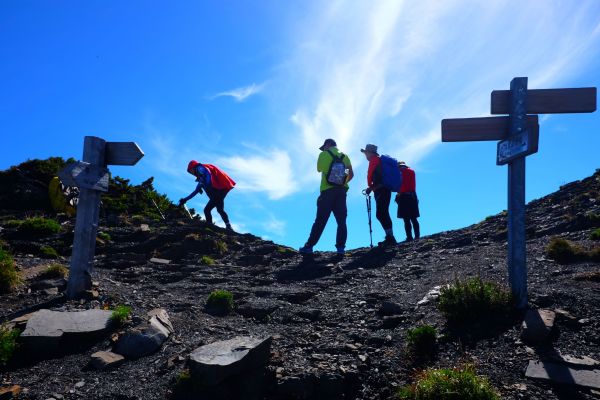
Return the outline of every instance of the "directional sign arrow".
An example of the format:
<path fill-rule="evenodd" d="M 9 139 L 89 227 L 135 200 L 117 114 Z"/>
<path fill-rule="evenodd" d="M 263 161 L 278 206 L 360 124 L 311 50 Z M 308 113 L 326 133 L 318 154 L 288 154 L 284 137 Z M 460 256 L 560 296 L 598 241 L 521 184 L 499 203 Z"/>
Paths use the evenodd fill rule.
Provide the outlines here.
<path fill-rule="evenodd" d="M 94 166 L 86 162 L 79 161 L 68 165 L 60 171 L 58 175 L 61 181 L 67 186 L 77 186 L 77 187 L 106 192 L 108 188 L 109 177 L 108 172 L 105 168 Z"/>
<path fill-rule="evenodd" d="M 144 155 L 144 153 L 138 145 L 134 142 L 106 142 L 105 153 L 105 165 L 135 165 Z"/>
<path fill-rule="evenodd" d="M 66 166 L 58 173 L 58 177 L 65 186 L 77 186 L 77 185 L 73 177 L 73 172 L 76 168 L 81 169 L 85 168 L 86 164 L 88 166 L 91 164 L 79 161 L 74 163 L 71 163 Z"/>

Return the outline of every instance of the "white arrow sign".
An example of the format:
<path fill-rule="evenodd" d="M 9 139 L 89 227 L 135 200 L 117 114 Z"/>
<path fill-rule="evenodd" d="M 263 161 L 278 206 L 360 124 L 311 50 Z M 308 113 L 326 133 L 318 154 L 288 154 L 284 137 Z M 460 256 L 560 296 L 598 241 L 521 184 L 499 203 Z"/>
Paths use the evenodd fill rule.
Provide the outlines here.
<path fill-rule="evenodd" d="M 134 165 L 144 156 L 144 153 L 138 145 L 134 142 L 106 142 L 105 153 L 105 165 L 127 165 L 129 166 Z"/>
<path fill-rule="evenodd" d="M 78 161 L 67 166 L 58 173 L 59 177 L 65 186 L 77 186 L 77 187 L 106 192 L 108 191 L 109 175 L 107 169 L 96 166 L 86 162 Z"/>

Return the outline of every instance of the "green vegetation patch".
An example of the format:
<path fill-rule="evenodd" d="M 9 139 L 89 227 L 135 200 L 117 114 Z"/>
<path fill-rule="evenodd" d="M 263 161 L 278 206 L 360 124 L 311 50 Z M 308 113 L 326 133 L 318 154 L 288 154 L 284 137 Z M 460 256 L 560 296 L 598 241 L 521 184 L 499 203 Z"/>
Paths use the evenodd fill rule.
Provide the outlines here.
<path fill-rule="evenodd" d="M 600 239 L 600 228 L 598 228 L 591 233 L 590 238 L 593 240 L 599 241 Z"/>
<path fill-rule="evenodd" d="M 20 334 L 19 330 L 13 329 L 4 323 L 3 325 L 0 325 L 0 365 L 6 364 L 9 361 L 17 347 L 17 339 Z"/>
<path fill-rule="evenodd" d="M 57 259 L 59 256 L 58 252 L 52 247 L 50 246 L 42 246 L 40 249 L 40 254 L 46 258 Z"/>
<path fill-rule="evenodd" d="M 498 394 L 490 384 L 487 378 L 478 376 L 472 366 L 464 366 L 464 367 L 449 369 L 428 369 L 418 374 L 414 384 L 400 389 L 398 393 L 398 399 L 405 400 L 501 400 Z"/>
<path fill-rule="evenodd" d="M 206 307 L 208 311 L 215 314 L 224 315 L 228 314 L 232 312 L 234 307 L 234 302 L 232 293 L 228 291 L 224 290 L 214 290 L 209 296 L 206 302 Z"/>
<path fill-rule="evenodd" d="M 407 350 L 414 356 L 418 358 L 428 359 L 433 357 L 436 349 L 437 335 L 436 329 L 428 324 L 407 330 L 406 337 Z"/>
<path fill-rule="evenodd" d="M 129 318 L 131 314 L 131 307 L 123 305 L 119 305 L 112 311 L 111 320 L 116 324 L 120 326 L 124 324 Z"/>
<path fill-rule="evenodd" d="M 215 260 L 211 257 L 206 255 L 204 255 L 200 258 L 199 263 L 202 265 L 213 265 L 215 264 Z"/>
<path fill-rule="evenodd" d="M 584 261 L 588 260 L 595 261 L 600 261 L 600 247 L 597 247 L 589 251 L 588 251 L 577 245 L 563 238 L 553 238 L 547 247 L 546 251 L 546 255 L 560 264 L 567 264 L 579 261 Z"/>
<path fill-rule="evenodd" d="M 18 228 L 18 232 L 22 233 L 22 234 L 36 237 L 49 236 L 55 234 L 59 232 L 61 228 L 59 223 L 53 219 L 49 219 L 42 217 L 32 217 L 24 220 L 19 224 Z"/>
<path fill-rule="evenodd" d="M 57 263 L 52 264 L 45 270 L 38 275 L 39 278 L 44 279 L 48 279 L 65 278 L 68 276 L 69 270 L 65 265 Z"/>
<path fill-rule="evenodd" d="M 20 278 L 16 269 L 15 265 L 14 260 L 11 255 L 6 249 L 0 248 L 0 293 L 7 293 L 13 290 L 20 282 Z"/>
<path fill-rule="evenodd" d="M 111 241 L 111 237 L 108 233 L 104 232 L 99 232 L 97 235 L 98 238 L 106 242 L 110 242 Z"/>
<path fill-rule="evenodd" d="M 438 308 L 444 315 L 450 323 L 472 322 L 494 318 L 504 318 L 508 317 L 513 309 L 514 304 L 512 294 L 505 288 L 493 282 L 484 281 L 479 277 L 475 277 L 464 280 L 455 279 L 454 284 L 442 288 L 438 304 Z"/>

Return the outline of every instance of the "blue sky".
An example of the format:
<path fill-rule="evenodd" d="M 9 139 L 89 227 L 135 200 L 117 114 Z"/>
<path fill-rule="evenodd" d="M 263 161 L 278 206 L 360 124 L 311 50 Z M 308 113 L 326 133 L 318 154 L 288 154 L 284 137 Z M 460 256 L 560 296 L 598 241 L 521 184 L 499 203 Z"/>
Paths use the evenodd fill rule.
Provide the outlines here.
<path fill-rule="evenodd" d="M 366 163 L 359 149 L 367 143 L 377 143 L 382 151 L 408 162 L 416 170 L 424 234 L 467 226 L 506 208 L 506 167 L 495 166 L 496 143 L 441 143 L 440 122 L 442 118 L 488 116 L 491 90 L 506 89 L 514 76 L 529 76 L 529 88 L 598 86 L 600 82 L 600 3 L 596 1 L 379 1 L 61 1 L 5 1 L 0 3 L 0 42 L 2 89 L 0 93 L 0 169 L 30 158 L 81 156 L 83 135 L 93 135 L 114 141 L 136 141 L 147 154 L 135 167 L 113 167 L 112 172 L 139 182 L 154 175 L 157 189 L 176 200 L 193 191 L 194 181 L 184 170 L 190 158 L 219 165 L 239 182 L 225 205 L 236 228 L 296 247 L 304 244 L 315 215 L 319 176 L 316 172 L 317 148 L 327 136 L 337 139 L 340 149 L 350 155 L 357 173 L 349 193 L 349 248 L 368 245 L 366 208 L 361 191 L 365 185 Z M 590 175 L 600 164 L 600 117 L 598 113 L 544 116 L 541 120 L 540 151 L 527 159 L 527 200 L 555 191 L 561 184 Z M 335 224 L 332 218 L 317 248 L 333 250 Z M 189 206 L 202 209 L 207 197 L 196 197 Z M 383 232 L 374 220 L 374 240 L 382 240 Z M 403 238 L 402 225 L 395 219 L 396 236 Z"/>

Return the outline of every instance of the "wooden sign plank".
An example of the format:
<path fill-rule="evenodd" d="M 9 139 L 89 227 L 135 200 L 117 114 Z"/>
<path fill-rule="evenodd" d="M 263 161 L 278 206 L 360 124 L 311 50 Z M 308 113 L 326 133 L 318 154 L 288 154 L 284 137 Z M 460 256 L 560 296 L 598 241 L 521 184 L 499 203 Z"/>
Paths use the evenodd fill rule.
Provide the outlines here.
<path fill-rule="evenodd" d="M 106 142 L 105 157 L 105 165 L 125 165 L 129 166 L 134 165 L 144 156 L 144 153 L 138 145 L 134 142 Z"/>
<path fill-rule="evenodd" d="M 536 89 L 527 91 L 527 114 L 533 114 L 579 113 L 587 113 L 596 111 L 597 105 L 597 89 L 593 87 L 585 88 L 551 89 Z M 491 92 L 491 114 L 509 114 L 510 94 L 510 90 L 496 90 Z"/>
<path fill-rule="evenodd" d="M 539 144 L 539 123 L 534 127 L 530 127 L 525 131 L 519 133 L 499 142 L 497 146 L 497 165 L 504 165 L 517 158 L 526 156 L 537 153 Z"/>
<path fill-rule="evenodd" d="M 442 142 L 480 141 L 492 141 L 503 140 L 507 138 L 509 133 L 509 117 L 484 117 L 482 118 L 474 118 L 446 119 L 442 120 Z M 529 115 L 527 118 L 528 128 L 534 129 L 538 124 L 538 115 Z"/>

